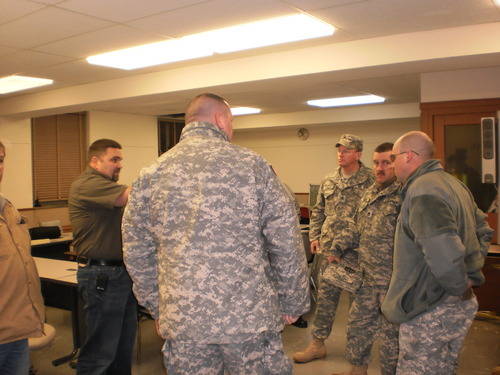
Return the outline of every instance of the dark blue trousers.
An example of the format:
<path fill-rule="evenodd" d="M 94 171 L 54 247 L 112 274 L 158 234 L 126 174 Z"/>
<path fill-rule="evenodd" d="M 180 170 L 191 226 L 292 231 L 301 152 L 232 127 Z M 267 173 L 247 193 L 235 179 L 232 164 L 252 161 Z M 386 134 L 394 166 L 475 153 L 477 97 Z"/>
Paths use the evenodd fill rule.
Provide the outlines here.
<path fill-rule="evenodd" d="M 137 303 L 132 291 L 132 282 L 124 266 L 101 266 L 93 265 L 79 268 L 77 274 L 79 292 L 84 302 L 84 310 L 87 328 L 85 341 L 81 347 L 77 365 L 77 375 L 111 375 L 115 374 L 126 375 L 131 375 L 132 354 L 137 330 Z"/>
<path fill-rule="evenodd" d="M 16 341 L 4 344 L 0 344 L 0 374 L 5 375 L 27 375 L 29 371 L 29 355 L 28 340 L 26 339 Z"/>

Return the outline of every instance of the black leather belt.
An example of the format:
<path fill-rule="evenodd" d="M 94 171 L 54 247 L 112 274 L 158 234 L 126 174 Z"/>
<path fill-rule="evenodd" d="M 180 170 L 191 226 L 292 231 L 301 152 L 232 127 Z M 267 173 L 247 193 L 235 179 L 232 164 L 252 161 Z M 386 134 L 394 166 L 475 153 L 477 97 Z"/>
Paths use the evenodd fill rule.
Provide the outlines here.
<path fill-rule="evenodd" d="M 86 263 L 89 266 L 95 265 L 100 266 L 123 266 L 124 264 L 122 260 L 111 260 L 101 259 L 97 259 L 91 258 L 93 259 L 88 259 Z"/>

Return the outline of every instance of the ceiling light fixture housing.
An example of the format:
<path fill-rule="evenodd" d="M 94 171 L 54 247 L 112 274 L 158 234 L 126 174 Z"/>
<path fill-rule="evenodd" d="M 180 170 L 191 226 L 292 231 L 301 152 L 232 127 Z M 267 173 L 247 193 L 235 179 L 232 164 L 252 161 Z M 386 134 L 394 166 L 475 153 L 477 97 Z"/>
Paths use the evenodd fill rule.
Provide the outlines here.
<path fill-rule="evenodd" d="M 233 116 L 243 115 L 252 114 L 256 114 L 261 112 L 261 109 L 252 107 L 231 107 L 231 112 Z"/>
<path fill-rule="evenodd" d="M 308 39 L 332 35 L 335 30 L 333 26 L 309 15 L 301 14 L 290 15 L 238 25 L 190 35 L 181 38 L 168 40 L 109 52 L 88 57 L 87 61 L 92 64 L 127 70 L 210 56 L 216 53 L 220 54 Z"/>
<path fill-rule="evenodd" d="M 206 40 L 207 44 L 211 45 L 216 53 L 226 53 L 280 44 L 309 39 L 332 35 L 336 29 L 331 25 L 311 16 L 303 14 L 292 15 L 274 18 L 215 30 L 203 33 L 197 34 L 199 38 Z"/>
<path fill-rule="evenodd" d="M 110 52 L 88 57 L 87 60 L 90 64 L 104 66 L 126 70 L 131 70 L 151 66 L 192 59 L 209 56 L 213 55 L 213 50 L 201 40 L 189 36 L 178 39 L 172 39 L 160 42 L 152 43 Z"/>
<path fill-rule="evenodd" d="M 358 105 L 378 103 L 381 103 L 385 101 L 385 98 L 380 96 L 374 95 L 362 95 L 360 96 L 341 97 L 335 98 L 329 98 L 313 100 L 308 100 L 307 104 L 311 106 L 322 107 L 322 108 Z"/>
<path fill-rule="evenodd" d="M 1 78 L 0 79 L 0 94 L 5 94 L 28 89 L 53 84 L 53 80 L 33 77 L 24 76 L 16 75 L 13 75 Z"/>

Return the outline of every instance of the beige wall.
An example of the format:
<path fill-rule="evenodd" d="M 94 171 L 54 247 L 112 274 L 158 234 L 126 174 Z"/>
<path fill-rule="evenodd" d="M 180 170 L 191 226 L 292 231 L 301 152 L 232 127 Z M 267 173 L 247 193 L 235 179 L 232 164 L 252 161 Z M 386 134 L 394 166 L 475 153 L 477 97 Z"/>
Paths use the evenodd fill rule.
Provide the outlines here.
<path fill-rule="evenodd" d="M 102 112 L 92 111 L 88 113 L 88 127 L 89 144 L 98 139 L 103 138 L 110 138 L 115 140 L 122 145 L 124 158 L 123 167 L 120 177 L 120 183 L 129 185 L 137 178 L 140 169 L 152 163 L 158 156 L 157 125 L 156 117 L 152 116 L 144 116 L 107 112 Z"/>
<path fill-rule="evenodd" d="M 31 123 L 30 119 L 22 119 L 0 118 L 0 138 L 6 147 L 6 155 L 4 175 L 0 186 L 0 190 L 17 208 L 32 207 L 33 202 L 32 195 L 32 174 L 31 151 Z"/>
<path fill-rule="evenodd" d="M 326 174 L 331 172 L 337 167 L 335 145 L 341 134 L 350 133 L 358 135 L 364 139 L 364 151 L 362 160 L 366 165 L 371 166 L 371 157 L 373 149 L 380 143 L 389 141 L 393 142 L 402 134 L 407 131 L 420 129 L 420 118 L 397 119 L 382 121 L 375 121 L 329 125 L 305 125 L 311 135 L 304 141 L 299 139 L 296 134 L 298 127 L 291 127 L 276 129 L 267 129 L 247 131 L 235 131 L 234 143 L 250 148 L 260 154 L 270 162 L 282 180 L 290 186 L 295 193 L 309 192 L 309 184 L 318 184 Z"/>
<path fill-rule="evenodd" d="M 430 102 L 477 99 L 496 98 L 500 98 L 500 66 L 478 69 L 465 69 L 453 71 L 426 73 L 421 74 L 421 102 Z"/>
<path fill-rule="evenodd" d="M 125 160 L 120 182 L 130 185 L 136 177 L 140 169 L 154 161 L 157 156 L 157 133 L 156 118 L 152 116 L 142 116 L 105 112 L 89 112 L 88 129 L 89 142 L 102 138 L 112 138 L 121 143 Z M 20 209 L 32 207 L 32 173 L 31 150 L 31 119 L 0 118 L 0 138 L 5 145 L 7 153 L 6 168 L 0 188 L 1 192 L 12 201 L 15 206 Z M 48 211 L 44 211 L 41 215 L 50 219 L 52 214 Z M 66 216 L 62 215 L 62 220 L 67 221 Z"/>

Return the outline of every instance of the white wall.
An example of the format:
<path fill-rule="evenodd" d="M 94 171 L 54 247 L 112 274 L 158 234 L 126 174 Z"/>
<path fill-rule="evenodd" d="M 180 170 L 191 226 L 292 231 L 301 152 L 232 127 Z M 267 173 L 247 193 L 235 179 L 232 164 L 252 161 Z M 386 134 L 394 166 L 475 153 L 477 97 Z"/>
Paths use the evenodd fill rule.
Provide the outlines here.
<path fill-rule="evenodd" d="M 140 116 L 125 114 L 105 112 L 90 112 L 88 119 L 88 134 L 90 143 L 99 138 L 111 138 L 122 144 L 124 157 L 124 167 L 121 174 L 120 182 L 128 185 L 132 183 L 141 168 L 153 162 L 157 157 L 157 131 L 156 118 L 151 116 Z M 31 121 L 28 117 L 23 119 L 5 118 L 0 118 L 0 138 L 5 145 L 7 154 L 4 176 L 0 186 L 0 190 L 6 197 L 10 199 L 17 208 L 29 208 L 33 207 L 32 196 L 33 183 L 32 177 L 31 132 Z"/>
<path fill-rule="evenodd" d="M 385 142 L 394 142 L 399 136 L 408 131 L 420 129 L 420 121 L 418 117 L 408 119 L 397 119 L 354 123 L 314 125 L 305 125 L 311 135 L 304 141 L 299 139 L 296 134 L 298 127 L 289 127 L 277 129 L 267 129 L 247 131 L 240 130 L 235 132 L 233 142 L 242 146 L 250 148 L 260 154 L 270 162 L 282 180 L 288 184 L 295 193 L 309 192 L 309 184 L 315 184 L 320 183 L 324 176 L 337 168 L 335 144 L 343 133 L 356 134 L 364 139 L 364 151 L 362 160 L 366 165 L 371 167 L 371 160 L 373 149 L 379 144 Z"/>
<path fill-rule="evenodd" d="M 500 97 L 500 66 L 478 69 L 467 69 L 452 71 L 428 73 L 421 74 L 421 102 L 436 102 L 441 101 L 466 100 L 492 98 L 496 98 Z"/>
<path fill-rule="evenodd" d="M 120 183 L 129 185 L 137 178 L 140 169 L 152 163 L 158 156 L 157 123 L 157 117 L 107 112 L 92 111 L 88 113 L 88 137 L 89 145 L 94 141 L 101 138 L 109 138 L 117 141 L 122 145 L 124 158 L 122 171 L 120 177 Z"/>
<path fill-rule="evenodd" d="M 0 118 L 0 138 L 6 148 L 5 168 L 2 181 L 0 187 L 1 192 L 18 208 L 25 208 L 32 207 L 33 200 L 32 185 L 31 128 L 31 123 L 30 119 L 22 119 Z"/>

